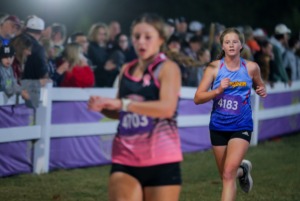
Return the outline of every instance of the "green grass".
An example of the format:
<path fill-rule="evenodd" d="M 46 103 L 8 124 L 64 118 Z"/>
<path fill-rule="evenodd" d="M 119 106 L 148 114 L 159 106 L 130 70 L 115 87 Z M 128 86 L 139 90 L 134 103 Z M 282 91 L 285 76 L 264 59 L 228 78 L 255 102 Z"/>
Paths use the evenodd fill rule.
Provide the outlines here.
<path fill-rule="evenodd" d="M 4 178 L 0 178 L 0 201 L 102 201 L 107 201 L 107 184 L 110 166 L 101 166 L 82 169 L 65 170 L 55 171 L 48 174 L 39 175 L 29 174 L 20 175 Z M 250 147 L 246 158 L 251 160 L 253 165 L 252 175 L 254 179 L 254 185 L 253 189 L 248 195 L 244 193 L 238 188 L 237 201 L 300 201 L 300 159 L 299 155 L 300 151 L 300 134 L 297 134 L 279 139 L 275 141 L 267 141 L 255 147 Z M 180 201 L 215 201 L 220 200 L 221 190 L 222 186 L 218 174 L 213 155 L 211 150 L 202 152 L 184 154 L 185 159 L 182 164 L 183 186 Z"/>

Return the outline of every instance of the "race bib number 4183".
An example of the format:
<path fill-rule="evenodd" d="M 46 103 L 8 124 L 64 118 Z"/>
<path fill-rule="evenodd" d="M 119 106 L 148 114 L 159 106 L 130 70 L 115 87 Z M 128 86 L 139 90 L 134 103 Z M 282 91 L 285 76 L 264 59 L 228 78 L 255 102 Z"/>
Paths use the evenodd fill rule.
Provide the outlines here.
<path fill-rule="evenodd" d="M 215 102 L 215 109 L 219 111 L 228 113 L 233 114 L 240 114 L 240 110 L 242 105 L 242 100 L 241 96 L 237 96 L 229 95 L 224 94 L 224 95 L 217 97 L 216 101 Z"/>

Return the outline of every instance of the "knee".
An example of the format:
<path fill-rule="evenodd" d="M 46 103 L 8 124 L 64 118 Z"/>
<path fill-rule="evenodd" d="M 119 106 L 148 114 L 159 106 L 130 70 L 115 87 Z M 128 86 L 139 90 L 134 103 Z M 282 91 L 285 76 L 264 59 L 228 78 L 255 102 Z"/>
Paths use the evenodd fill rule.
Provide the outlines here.
<path fill-rule="evenodd" d="M 228 181 L 231 180 L 235 180 L 236 176 L 236 170 L 232 168 L 225 168 L 223 171 L 222 176 L 222 180 Z"/>

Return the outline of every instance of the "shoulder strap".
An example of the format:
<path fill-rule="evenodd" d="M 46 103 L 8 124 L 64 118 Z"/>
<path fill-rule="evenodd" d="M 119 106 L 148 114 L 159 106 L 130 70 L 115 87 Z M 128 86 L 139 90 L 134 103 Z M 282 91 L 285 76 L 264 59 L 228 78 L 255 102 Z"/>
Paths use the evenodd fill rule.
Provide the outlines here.
<path fill-rule="evenodd" d="M 222 69 L 220 68 L 224 67 L 225 64 L 224 59 L 223 57 L 220 61 L 219 69 Z"/>
<path fill-rule="evenodd" d="M 153 72 L 153 75 L 155 79 L 158 79 L 159 74 L 161 69 L 163 65 L 162 66 L 163 62 L 162 62 L 158 64 L 155 68 Z"/>
<path fill-rule="evenodd" d="M 242 66 L 246 68 L 247 68 L 246 63 L 246 61 L 242 58 L 240 58 L 241 63 L 241 67 Z"/>
<path fill-rule="evenodd" d="M 155 83 L 158 88 L 160 87 L 160 84 L 158 80 L 159 74 L 164 62 L 165 60 L 166 62 L 167 58 L 165 55 L 166 54 L 160 53 L 155 59 L 153 63 L 149 65 L 148 70 L 149 72 L 153 77 Z"/>

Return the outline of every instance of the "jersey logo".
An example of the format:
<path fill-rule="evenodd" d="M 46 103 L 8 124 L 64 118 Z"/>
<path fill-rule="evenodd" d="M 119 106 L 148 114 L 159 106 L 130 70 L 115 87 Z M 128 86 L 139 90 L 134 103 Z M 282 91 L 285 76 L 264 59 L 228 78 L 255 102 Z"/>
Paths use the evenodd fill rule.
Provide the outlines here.
<path fill-rule="evenodd" d="M 151 76 L 149 74 L 145 74 L 143 77 L 143 87 L 149 86 L 150 84 Z"/>
<path fill-rule="evenodd" d="M 248 132 L 246 131 L 242 132 L 243 135 L 249 136 Z"/>
<path fill-rule="evenodd" d="M 237 87 L 246 87 L 247 85 L 247 83 L 245 82 L 233 81 L 235 82 L 230 82 L 230 86 L 234 88 Z"/>

